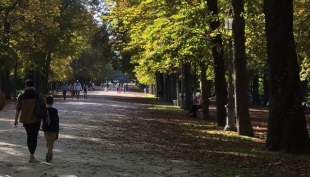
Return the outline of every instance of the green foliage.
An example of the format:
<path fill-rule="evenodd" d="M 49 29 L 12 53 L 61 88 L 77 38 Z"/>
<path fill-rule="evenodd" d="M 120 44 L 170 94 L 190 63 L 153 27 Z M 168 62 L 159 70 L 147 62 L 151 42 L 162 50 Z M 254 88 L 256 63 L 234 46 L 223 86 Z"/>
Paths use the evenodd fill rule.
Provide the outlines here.
<path fill-rule="evenodd" d="M 12 70 L 14 66 L 18 69 L 18 73 L 21 77 L 30 71 L 35 71 L 41 73 L 48 73 L 51 81 L 63 80 L 67 80 L 73 77 L 73 70 L 70 65 L 71 62 L 80 56 L 83 51 L 90 48 L 91 37 L 98 28 L 97 24 L 94 23 L 92 11 L 89 10 L 90 5 L 95 8 L 95 2 L 74 0 L 56 0 L 50 1 L 32 0 L 22 1 L 18 0 L 14 1 L 7 1 L 1 0 L 0 7 L 0 27 L 4 28 L 7 19 L 9 23 L 9 33 L 4 33 L 0 32 L 1 39 L 0 44 L 1 48 L 0 53 L 0 61 L 2 69 Z M 52 57 L 47 57 L 50 52 Z M 12 10 L 6 16 L 8 10 Z M 8 45 L 4 42 L 8 40 Z M 106 66 L 110 66 L 108 63 Z M 11 62 L 13 59 L 14 63 Z M 103 66 L 99 64 L 98 66 Z"/>
<path fill-rule="evenodd" d="M 205 2 L 196 2 L 190 3 L 179 1 L 173 2 L 149 0 L 150 1 L 117 1 L 110 11 L 108 15 L 102 18 L 109 20 L 111 25 L 109 26 L 114 35 L 115 39 L 114 47 L 119 51 L 121 55 L 125 53 L 129 54 L 131 63 L 135 65 L 135 72 L 140 82 L 145 83 L 149 82 L 153 83 L 154 72 L 170 72 L 175 68 L 179 67 L 180 61 L 191 62 L 210 62 L 211 55 L 210 46 L 210 37 L 215 34 L 210 33 L 209 24 L 212 19 L 216 17 L 206 13 Z M 121 59 L 129 59 L 123 57 Z"/>

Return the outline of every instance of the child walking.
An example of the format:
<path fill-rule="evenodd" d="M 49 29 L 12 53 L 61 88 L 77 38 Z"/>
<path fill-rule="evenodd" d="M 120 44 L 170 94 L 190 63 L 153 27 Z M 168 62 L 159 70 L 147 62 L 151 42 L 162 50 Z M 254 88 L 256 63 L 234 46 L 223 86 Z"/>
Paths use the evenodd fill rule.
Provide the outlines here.
<path fill-rule="evenodd" d="M 59 127 L 59 120 L 58 111 L 57 109 L 53 107 L 54 100 L 52 96 L 47 96 L 46 99 L 46 104 L 50 119 L 50 124 L 48 125 L 44 120 L 43 123 L 42 128 L 46 142 L 47 151 L 46 156 L 46 162 L 50 162 L 52 161 L 53 153 L 53 149 L 55 140 L 58 139 Z"/>
<path fill-rule="evenodd" d="M 84 83 L 83 88 L 84 100 L 87 99 L 88 86 L 85 84 Z"/>

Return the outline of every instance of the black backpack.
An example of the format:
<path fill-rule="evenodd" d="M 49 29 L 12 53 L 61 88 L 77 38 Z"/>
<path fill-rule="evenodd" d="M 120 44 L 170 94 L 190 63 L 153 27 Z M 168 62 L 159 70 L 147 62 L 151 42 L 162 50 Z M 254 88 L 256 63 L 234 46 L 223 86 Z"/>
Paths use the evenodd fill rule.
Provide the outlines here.
<path fill-rule="evenodd" d="M 40 94 L 37 94 L 36 101 L 35 114 L 37 118 L 44 119 L 48 118 L 48 113 L 47 108 L 45 103 L 40 100 Z"/>

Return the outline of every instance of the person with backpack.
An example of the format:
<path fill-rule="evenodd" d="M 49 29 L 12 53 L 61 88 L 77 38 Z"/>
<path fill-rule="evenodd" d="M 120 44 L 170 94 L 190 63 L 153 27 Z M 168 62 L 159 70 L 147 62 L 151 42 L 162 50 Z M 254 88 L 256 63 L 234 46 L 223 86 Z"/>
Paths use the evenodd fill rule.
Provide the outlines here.
<path fill-rule="evenodd" d="M 17 127 L 18 123 L 18 122 L 23 123 L 23 127 L 25 128 L 27 135 L 27 144 L 30 155 L 29 163 L 36 163 L 38 162 L 35 157 L 34 154 L 36 150 L 37 145 L 38 133 L 40 128 L 41 122 L 41 118 L 40 118 L 36 116 L 35 111 L 37 102 L 40 102 L 41 104 L 45 103 L 43 98 L 42 95 L 37 92 L 34 87 L 34 81 L 29 79 L 25 81 L 25 84 L 26 88 L 24 89 L 22 93 L 18 95 L 17 101 L 14 126 Z M 50 124 L 50 120 L 48 116 L 46 118 L 42 118 L 47 123 L 45 124 Z M 20 116 L 20 120 L 18 121 L 19 116 Z"/>
<path fill-rule="evenodd" d="M 68 88 L 68 86 L 66 82 L 65 81 L 62 85 L 62 87 L 63 99 L 66 100 L 66 95 Z"/>
<path fill-rule="evenodd" d="M 83 87 L 84 100 L 85 99 L 87 99 L 88 85 L 84 84 Z"/>

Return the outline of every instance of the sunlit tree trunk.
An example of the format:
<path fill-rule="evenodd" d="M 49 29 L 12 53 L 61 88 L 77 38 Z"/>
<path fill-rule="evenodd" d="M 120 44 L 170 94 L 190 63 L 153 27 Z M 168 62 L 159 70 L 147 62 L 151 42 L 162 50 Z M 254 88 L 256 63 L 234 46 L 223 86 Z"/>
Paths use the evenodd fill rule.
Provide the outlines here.
<path fill-rule="evenodd" d="M 266 21 L 267 54 L 267 60 L 269 71 L 270 94 L 268 126 L 267 138 L 265 146 L 265 149 L 271 151 L 280 151 L 286 153 L 300 153 L 308 149 L 309 149 L 309 138 L 305 116 L 301 104 L 302 100 L 300 92 L 300 83 L 299 68 L 293 34 L 293 0 L 280 1 L 276 0 L 264 0 L 264 9 Z"/>

